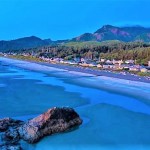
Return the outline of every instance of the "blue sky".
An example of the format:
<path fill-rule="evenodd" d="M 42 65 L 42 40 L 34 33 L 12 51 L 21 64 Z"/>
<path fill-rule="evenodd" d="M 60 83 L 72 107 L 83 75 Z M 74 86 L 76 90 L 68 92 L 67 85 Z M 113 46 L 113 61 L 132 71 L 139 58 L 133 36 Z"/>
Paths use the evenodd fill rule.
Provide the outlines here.
<path fill-rule="evenodd" d="M 53 40 L 62 39 L 66 39 L 74 37 L 86 32 L 93 32 L 102 26 L 108 24 L 119 26 L 134 25 L 139 25 L 143 26 L 150 27 L 150 16 L 149 14 L 150 0 L 0 0 L 0 40 L 8 40 L 17 38 L 22 37 L 34 35 L 40 37 L 44 39 L 46 38 L 50 38 Z"/>

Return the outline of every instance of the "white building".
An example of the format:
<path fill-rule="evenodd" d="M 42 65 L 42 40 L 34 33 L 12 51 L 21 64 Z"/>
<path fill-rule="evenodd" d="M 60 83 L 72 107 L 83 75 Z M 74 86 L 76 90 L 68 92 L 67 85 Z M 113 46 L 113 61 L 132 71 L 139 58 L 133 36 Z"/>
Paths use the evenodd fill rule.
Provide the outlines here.
<path fill-rule="evenodd" d="M 147 73 L 149 71 L 145 68 L 141 68 L 140 71 L 144 73 Z"/>
<path fill-rule="evenodd" d="M 140 71 L 140 66 L 138 65 L 133 65 L 135 66 L 130 66 L 129 69 L 131 71 Z"/>
<path fill-rule="evenodd" d="M 135 61 L 133 60 L 126 60 L 125 63 L 128 64 L 134 64 Z"/>
<path fill-rule="evenodd" d="M 150 61 L 148 61 L 148 65 L 150 68 Z"/>
<path fill-rule="evenodd" d="M 106 62 L 104 63 L 108 64 L 112 64 L 114 63 L 110 60 L 106 60 Z"/>
<path fill-rule="evenodd" d="M 117 61 L 113 59 L 112 63 L 115 64 L 119 64 L 120 67 L 121 65 L 123 62 L 124 61 L 120 60 Z"/>
<path fill-rule="evenodd" d="M 100 62 L 105 62 L 105 59 L 100 59 Z"/>

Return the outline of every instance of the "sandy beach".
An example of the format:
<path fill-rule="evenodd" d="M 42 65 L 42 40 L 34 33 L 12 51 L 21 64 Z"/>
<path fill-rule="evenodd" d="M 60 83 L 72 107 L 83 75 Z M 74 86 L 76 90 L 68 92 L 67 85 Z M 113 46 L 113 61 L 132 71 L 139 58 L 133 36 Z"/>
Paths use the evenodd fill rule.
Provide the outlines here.
<path fill-rule="evenodd" d="M 148 83 L 150 83 L 150 79 L 149 79 L 145 77 L 136 75 L 129 73 L 123 74 L 125 73 L 118 73 L 110 71 L 104 70 L 96 70 L 89 68 L 80 67 L 76 66 L 63 65 L 59 64 L 52 64 L 44 62 L 35 62 L 12 59 L 3 57 L 0 57 L 0 61 L 4 61 L 11 64 L 15 65 L 22 68 L 31 69 L 37 71 L 60 71 L 64 72 L 68 71 L 69 73 L 88 76 L 99 76 L 108 77 L 104 79 L 111 79 L 113 78 L 126 80 L 133 81 Z"/>
<path fill-rule="evenodd" d="M 140 80 L 127 80 L 125 75 L 119 78 L 120 74 L 113 74 L 117 77 L 114 77 L 112 72 L 99 71 L 103 75 L 98 75 L 93 71 L 97 71 L 84 68 L 80 68 L 71 66 L 63 66 L 44 63 L 38 63 L 12 59 L 8 58 L 0 58 L 1 70 L 0 76 L 1 100 L 0 111 L 1 117 L 6 117 L 8 116 L 16 119 L 27 120 L 32 118 L 42 113 L 48 109 L 55 106 L 60 106 L 73 107 L 80 115 L 83 120 L 83 125 L 77 131 L 47 137 L 35 145 L 29 145 L 25 144 L 23 145 L 24 149 L 35 150 L 40 150 L 63 149 L 58 145 L 64 145 L 64 149 L 70 150 L 70 147 L 67 148 L 68 145 L 72 145 L 72 150 L 77 148 L 76 145 L 81 145 L 80 150 L 85 150 L 85 145 L 89 142 L 89 148 L 97 150 L 98 149 L 110 150 L 109 144 L 113 149 L 126 147 L 118 144 L 130 145 L 130 149 L 135 149 L 142 150 L 135 147 L 139 142 L 142 146 L 146 146 L 149 141 L 149 132 L 147 129 L 150 124 L 149 120 L 150 110 L 150 84 L 145 80 L 144 82 Z M 98 134 L 92 134 L 96 132 Z M 139 137 L 140 132 L 140 139 Z"/>
<path fill-rule="evenodd" d="M 111 92 L 114 92 L 122 94 L 126 94 L 130 96 L 137 97 L 144 99 L 150 99 L 149 91 L 150 87 L 150 80 L 144 77 L 141 77 L 129 74 L 125 75 L 119 73 L 115 73 L 108 71 L 95 70 L 88 68 L 84 68 L 71 66 L 67 66 L 56 64 L 42 63 L 38 63 L 20 60 L 12 59 L 8 58 L 0 57 L 0 61 L 7 63 L 10 65 L 15 66 L 29 70 L 33 71 L 42 72 L 45 74 L 53 73 L 52 74 L 57 77 L 68 78 L 74 79 L 70 82 L 72 82 L 75 84 L 81 84 L 81 86 L 84 86 L 96 88 L 103 90 L 107 90 Z M 36 76 L 32 78 L 36 80 Z M 95 103 L 97 102 L 92 102 Z"/>
<path fill-rule="evenodd" d="M 134 81 L 136 81 L 150 83 L 150 80 L 145 77 L 143 77 L 136 75 L 128 73 L 124 74 L 122 73 L 118 73 L 120 72 L 116 73 L 111 71 L 103 70 L 96 70 L 89 68 L 82 67 L 72 66 L 66 66 L 59 64 L 42 63 L 41 63 L 37 63 L 40 64 L 45 65 L 51 67 L 59 68 L 60 69 L 64 69 L 70 71 L 80 72 L 82 73 L 91 74 L 97 76 L 103 76 L 122 79 Z"/>
<path fill-rule="evenodd" d="M 142 99 L 142 101 L 147 102 L 149 103 L 150 97 L 149 88 L 150 90 L 150 80 L 147 79 L 143 77 L 135 76 L 134 76 L 130 74 L 125 75 L 117 73 L 110 72 L 108 71 L 94 70 L 89 68 L 85 68 L 70 66 L 66 66 L 57 64 L 39 63 L 26 61 L 0 57 L 0 61 L 5 63 L 6 64 L 29 70 L 31 71 L 40 72 L 44 74 L 40 77 L 35 75 L 29 77 L 27 76 L 22 78 L 25 79 L 33 79 L 39 81 L 39 77 L 43 84 L 61 85 L 65 84 L 67 78 L 71 81 L 71 84 L 80 85 L 86 87 L 91 87 L 95 89 L 102 90 L 123 95 L 127 95 L 135 98 Z M 45 75 L 49 75 L 49 74 L 53 77 L 59 77 L 65 80 L 57 83 L 55 83 L 45 79 Z M 87 105 L 83 106 L 86 107 L 100 103 L 95 99 L 91 98 L 91 102 Z M 17 73 L 13 73 L 13 75 L 25 76 L 23 75 L 27 73 L 20 71 L 22 72 Z M 2 76 L 9 75 L 10 77 L 10 73 L 8 74 L 3 73 Z M 69 81 L 68 80 L 67 82 L 68 88 L 70 85 Z M 77 92 L 76 89 L 71 89 L 75 92 Z M 15 71 L 12 67 L 10 71 Z M 70 92 L 69 88 L 65 89 Z"/>

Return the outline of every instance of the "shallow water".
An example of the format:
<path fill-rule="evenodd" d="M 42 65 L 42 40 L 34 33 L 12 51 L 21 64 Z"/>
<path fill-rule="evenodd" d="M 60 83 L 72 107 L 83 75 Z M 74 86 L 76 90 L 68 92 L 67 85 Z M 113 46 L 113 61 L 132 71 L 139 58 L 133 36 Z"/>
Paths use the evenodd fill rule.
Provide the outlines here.
<path fill-rule="evenodd" d="M 78 129 L 71 132 L 64 133 L 46 137 L 36 144 L 30 145 L 23 143 L 25 149 L 41 150 L 62 149 L 74 150 L 75 149 L 103 149 L 114 150 L 132 149 L 141 150 L 150 149 L 150 106 L 149 100 L 150 100 L 150 84 L 141 83 L 141 88 L 136 82 L 132 83 L 128 81 L 125 82 L 106 79 L 93 76 L 88 76 L 81 74 L 70 73 L 64 70 L 53 69 L 45 70 L 41 72 L 30 69 L 25 69 L 25 66 L 30 65 L 23 62 L 20 62 L 19 66 L 23 64 L 23 68 L 16 67 L 16 62 L 11 63 L 5 62 L 0 62 L 0 117 L 12 117 L 24 120 L 31 118 L 47 110 L 48 108 L 56 106 L 67 106 L 75 108 L 82 118 L 84 122 Z"/>

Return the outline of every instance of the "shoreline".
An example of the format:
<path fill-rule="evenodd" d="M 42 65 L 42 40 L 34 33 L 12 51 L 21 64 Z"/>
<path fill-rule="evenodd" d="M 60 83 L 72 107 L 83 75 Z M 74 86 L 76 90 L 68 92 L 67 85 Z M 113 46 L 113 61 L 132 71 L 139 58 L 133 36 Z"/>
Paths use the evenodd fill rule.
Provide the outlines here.
<path fill-rule="evenodd" d="M 52 64 L 45 62 L 39 62 L 33 61 L 21 60 L 12 58 L 4 57 L 0 57 L 0 61 L 3 61 L 8 63 L 11 64 L 15 65 L 15 66 L 27 69 L 32 69 L 36 71 L 57 71 L 68 72 L 74 74 L 88 76 L 94 76 L 101 77 L 105 80 L 106 79 L 114 80 L 118 79 L 119 80 L 123 80 L 137 82 L 150 83 L 150 79 L 147 78 L 142 76 L 134 75 L 130 73 L 122 74 L 124 73 L 117 73 L 107 70 L 95 70 L 91 68 L 85 68 L 78 66 L 73 66 L 58 64 Z M 30 64 L 30 67 L 25 64 L 21 64 L 21 62 L 26 62 L 24 63 Z M 12 63 L 18 62 L 18 64 L 16 65 Z M 38 64 L 39 65 L 37 69 L 36 66 L 33 66 Z"/>
<path fill-rule="evenodd" d="M 79 108 L 75 108 L 81 115 L 82 120 L 83 118 L 83 123 L 81 127 L 81 130 L 84 126 L 83 135 L 87 132 L 88 133 L 92 133 L 88 135 L 93 135 L 92 132 L 99 128 L 99 122 L 103 121 L 100 119 L 97 122 L 97 117 L 102 119 L 104 118 L 104 129 L 106 129 L 108 122 L 111 122 L 114 120 L 119 120 L 115 118 L 117 117 L 115 116 L 119 114 L 119 119 L 121 119 L 119 122 L 124 122 L 118 125 L 118 123 L 118 121 L 113 123 L 117 124 L 118 126 L 113 128 L 118 131 L 118 127 L 123 126 L 126 120 L 125 119 L 131 116 L 132 122 L 133 118 L 133 117 L 137 116 L 137 121 L 143 116 L 147 117 L 149 114 L 148 115 L 149 109 L 149 105 L 147 106 L 145 102 L 146 100 L 149 104 L 150 99 L 133 101 L 129 99 L 121 99 L 113 100 L 113 96 L 111 101 L 108 100 L 103 97 L 99 97 L 95 95 L 96 97 L 95 99 L 94 94 L 91 90 L 91 93 L 85 90 L 85 91 L 85 93 L 90 93 L 91 97 L 94 97 L 94 101 L 90 97 L 90 105 L 84 105 Z M 141 91 L 140 87 L 142 87 L 142 86 L 149 91 L 150 87 L 150 84 L 146 82 L 134 81 L 123 79 L 116 78 L 105 76 L 99 76 L 92 74 L 87 74 L 85 71 L 79 72 L 71 70 L 66 70 L 68 66 L 61 67 L 61 69 L 34 62 L 25 61 L 6 58 L 3 62 L 1 56 L 0 58 L 0 62 L 5 65 L 5 64 L 11 67 L 12 66 L 17 66 L 13 68 L 23 71 L 22 70 L 22 69 L 26 71 L 37 72 L 42 73 L 47 71 L 48 72 L 57 72 L 63 75 L 63 74 L 67 74 L 67 76 L 72 74 L 76 76 L 85 76 L 82 78 L 72 79 L 76 82 L 80 81 L 85 82 L 89 85 L 91 85 L 89 84 L 108 87 L 113 87 L 114 89 L 112 90 L 126 90 L 130 92 L 133 90 L 134 92 L 138 97 L 139 98 L 141 94 L 148 98 L 149 96 L 149 92 L 147 97 L 146 93 L 146 90 Z M 25 143 L 21 143 L 21 146 L 25 149 L 29 149 L 33 146 L 33 149 L 40 149 L 44 148 L 43 145 L 47 148 L 49 148 L 49 139 L 45 139 L 47 140 L 45 142 L 41 141 L 36 145 L 30 145 L 29 145 Z M 15 119 L 23 120 L 27 120 L 31 118 L 32 117 L 37 116 L 37 114 L 33 115 L 33 114 L 29 115 L 19 116 L 12 117 Z M 128 86 L 122 87 L 118 86 L 119 83 L 131 86 L 132 88 L 128 90 Z M 105 120 L 109 120 L 109 118 L 105 119 L 107 114 L 110 115 L 112 114 L 112 120 L 105 122 Z M 59 137 L 62 138 L 61 136 L 57 137 L 56 135 L 55 138 L 50 139 L 50 141 L 55 141 L 59 140 Z M 140 91 L 133 89 L 134 85 L 136 85 L 139 90 Z M 72 136 L 72 133 L 71 136 L 62 137 L 66 140 Z M 147 118 L 144 120 L 145 122 L 141 125 L 146 124 L 147 124 L 146 120 Z M 104 133 L 108 133 L 108 131 L 109 130 L 104 130 Z M 111 85 L 111 84 L 105 84 L 110 82 L 110 80 L 111 80 L 112 86 Z M 121 131 L 122 135 L 124 135 L 126 131 L 122 132 Z M 97 97 L 101 99 L 101 101 L 97 100 Z M 142 128 L 140 127 L 135 126 L 137 127 L 136 129 Z M 95 117 L 96 118 L 91 117 L 89 117 L 94 115 Z M 82 131 L 78 133 L 82 135 Z M 121 105 L 119 101 L 123 101 L 121 103 Z M 139 105 L 140 105 L 139 109 L 137 109 Z M 101 114 L 101 117 L 99 117 L 99 114 Z M 90 129 L 94 130 L 91 132 L 88 132 L 92 130 Z M 97 137 L 100 138 L 99 134 Z M 106 92 L 111 92 L 107 90 Z M 140 101 L 140 103 L 136 102 Z M 92 125 L 92 129 L 91 126 L 88 125 Z M 32 77 L 35 78 L 35 76 Z M 97 116 L 95 116 L 96 113 Z M 113 136 L 112 139 L 114 139 Z M 5 72 L 4 75 L 5 77 Z M 114 87 L 116 86 L 117 88 Z M 100 91 L 96 92 L 97 93 Z M 94 103 L 97 102 L 99 103 Z M 86 116 L 85 114 L 86 111 Z M 144 130 L 139 130 L 142 131 Z"/>
<path fill-rule="evenodd" d="M 68 71 L 72 73 L 73 72 L 78 72 L 90 75 L 99 76 L 101 76 L 109 78 L 121 79 L 126 80 L 141 82 L 150 83 L 150 79 L 147 78 L 142 76 L 134 75 L 133 73 L 133 75 L 130 73 L 126 73 L 126 75 L 125 75 L 122 73 L 113 72 L 108 70 L 95 70 L 91 68 L 86 68 L 78 66 L 60 65 L 62 64 L 52 64 L 45 62 L 37 62 L 38 64 L 45 65 L 51 67 L 62 69 L 68 70 Z"/>

